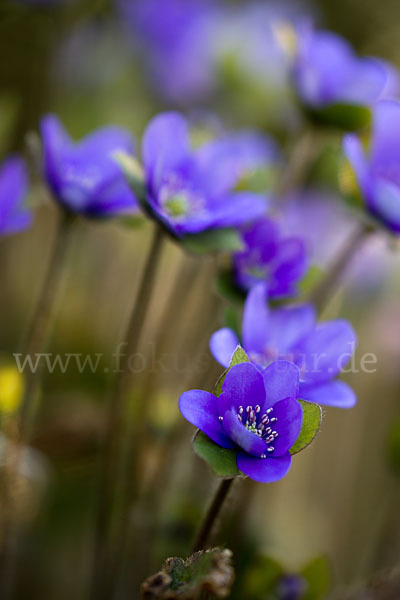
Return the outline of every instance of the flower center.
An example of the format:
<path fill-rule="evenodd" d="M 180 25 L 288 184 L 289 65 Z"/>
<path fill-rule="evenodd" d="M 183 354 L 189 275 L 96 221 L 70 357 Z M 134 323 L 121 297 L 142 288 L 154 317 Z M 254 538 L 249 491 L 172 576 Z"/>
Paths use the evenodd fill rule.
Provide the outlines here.
<path fill-rule="evenodd" d="M 249 404 L 246 408 L 239 406 L 237 417 L 240 422 L 244 425 L 246 429 L 253 433 L 265 441 L 266 445 L 266 451 L 271 454 L 275 448 L 271 445 L 278 436 L 279 434 L 274 428 L 277 421 L 277 417 L 272 416 L 273 411 L 273 407 L 268 408 L 262 415 L 260 405 L 250 406 Z M 266 458 L 267 454 L 262 454 L 260 458 Z"/>
<path fill-rule="evenodd" d="M 188 201 L 186 195 L 183 193 L 179 193 L 170 197 L 165 201 L 164 206 L 168 214 L 172 217 L 178 217 L 184 215 L 188 212 Z"/>
<path fill-rule="evenodd" d="M 183 178 L 176 174 L 170 174 L 165 178 L 159 193 L 159 198 L 160 206 L 168 217 L 173 220 L 178 222 L 184 219 L 190 215 L 201 213 L 204 208 L 204 198 L 195 190 L 188 186 Z"/>

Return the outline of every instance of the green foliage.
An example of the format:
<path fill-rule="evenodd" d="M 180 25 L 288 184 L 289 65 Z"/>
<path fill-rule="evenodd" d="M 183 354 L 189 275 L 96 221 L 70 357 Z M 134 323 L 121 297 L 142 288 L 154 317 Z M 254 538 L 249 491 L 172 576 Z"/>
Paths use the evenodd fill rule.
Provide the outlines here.
<path fill-rule="evenodd" d="M 323 556 L 315 558 L 303 568 L 300 574 L 303 577 L 307 584 L 306 590 L 301 600 L 323 600 L 330 589 L 331 583 L 331 575 L 329 565 L 327 559 Z"/>
<path fill-rule="evenodd" d="M 290 454 L 296 454 L 311 444 L 311 443 L 317 434 L 321 426 L 322 416 L 322 411 L 321 407 L 313 402 L 307 402 L 304 400 L 299 400 L 300 403 L 303 409 L 303 425 L 301 429 L 300 434 L 296 441 L 290 449 Z"/>
<path fill-rule="evenodd" d="M 219 598 L 228 596 L 234 579 L 234 573 L 232 565 L 232 552 L 226 549 L 213 548 L 209 550 L 197 552 L 185 560 L 181 558 L 169 558 L 163 566 L 162 570 L 146 580 L 142 586 L 142 598 L 149 600 L 172 600 L 176 598 L 187 600 L 198 597 L 203 592 L 208 592 Z"/>
<path fill-rule="evenodd" d="M 218 275 L 216 282 L 216 286 L 218 294 L 223 298 L 229 301 L 236 303 L 243 304 L 245 298 L 245 294 L 239 287 L 235 285 L 234 278 L 233 269 L 223 269 Z"/>
<path fill-rule="evenodd" d="M 187 235 L 181 240 L 181 244 L 190 252 L 198 254 L 203 254 L 221 252 L 232 252 L 241 250 L 243 246 L 243 243 L 239 234 L 235 229 L 225 228 L 206 231 L 193 235 Z"/>
<path fill-rule="evenodd" d="M 201 458 L 206 461 L 217 476 L 224 478 L 230 478 L 235 477 L 241 474 L 237 467 L 236 461 L 237 451 L 223 448 L 216 444 L 201 431 L 198 430 L 193 440 L 193 447 L 196 454 Z"/>
<path fill-rule="evenodd" d="M 369 108 L 361 105 L 339 103 L 330 106 L 312 109 L 306 108 L 305 110 L 312 122 L 316 125 L 348 131 L 358 131 L 370 125 L 371 121 L 371 112 Z"/>
<path fill-rule="evenodd" d="M 244 588 L 247 600 L 257 600 L 261 598 L 268 600 L 272 600 L 272 598 L 276 598 L 275 591 L 280 578 L 284 575 L 284 570 L 281 564 L 272 558 L 265 556 L 261 556 L 256 559 L 247 571 L 244 580 Z"/>
<path fill-rule="evenodd" d="M 394 423 L 389 434 L 387 451 L 389 464 L 394 474 L 398 477 L 400 477 L 400 419 Z"/>
<path fill-rule="evenodd" d="M 193 447 L 196 454 L 208 463 L 216 475 L 220 477 L 231 478 L 241 475 L 241 472 L 238 470 L 236 462 L 237 451 L 223 448 L 216 444 L 203 433 L 198 431 L 193 440 Z M 230 368 L 244 362 L 249 362 L 249 359 L 241 346 L 238 346 L 233 354 L 229 368 L 224 372 L 217 382 L 213 393 L 218 397 L 222 392 L 222 384 Z"/>
<path fill-rule="evenodd" d="M 292 455 L 297 453 L 306 448 L 312 442 L 319 431 L 322 419 L 322 408 L 317 404 L 302 400 L 299 401 L 303 409 L 303 422 L 301 431 L 299 436 L 295 443 L 292 447 L 290 451 Z"/>

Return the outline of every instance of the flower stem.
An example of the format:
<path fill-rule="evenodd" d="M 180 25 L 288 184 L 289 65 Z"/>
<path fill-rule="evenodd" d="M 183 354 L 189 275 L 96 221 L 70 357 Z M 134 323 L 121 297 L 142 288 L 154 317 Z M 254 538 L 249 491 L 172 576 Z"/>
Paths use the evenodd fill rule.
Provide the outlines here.
<path fill-rule="evenodd" d="M 158 266 L 162 253 L 164 234 L 158 226 L 154 232 L 151 246 L 142 275 L 138 294 L 135 301 L 124 339 L 125 354 L 121 354 L 121 359 L 119 375 L 114 382 L 114 388 L 110 396 L 106 418 L 106 429 L 103 444 L 103 454 L 100 469 L 100 476 L 98 497 L 99 501 L 95 537 L 94 560 L 91 595 L 93 599 L 110 598 L 110 576 L 111 550 L 112 543 L 110 539 L 115 484 L 118 483 L 118 452 L 124 427 L 124 420 L 127 396 L 130 382 L 129 358 L 136 353 L 155 283 Z M 132 474 L 125 471 L 124 476 L 129 478 Z M 126 517 L 123 511 L 122 518 Z"/>
<path fill-rule="evenodd" d="M 54 321 L 57 309 L 59 291 L 64 274 L 66 259 L 69 250 L 75 219 L 72 214 L 62 210 L 52 254 L 40 295 L 34 311 L 22 351 L 23 358 L 28 356 L 33 357 L 46 348 L 53 329 Z M 18 417 L 18 443 L 22 445 L 29 442 L 34 415 L 35 396 L 44 373 L 40 368 L 35 371 L 27 369 L 25 376 L 25 390 Z"/>
<path fill-rule="evenodd" d="M 211 504 L 205 516 L 193 546 L 193 552 L 196 552 L 205 548 L 208 544 L 223 506 L 234 481 L 233 477 L 232 479 L 223 479 L 217 489 Z"/>
<path fill-rule="evenodd" d="M 352 234 L 338 254 L 320 283 L 312 291 L 309 297 L 309 302 L 313 303 L 319 311 L 323 310 L 334 292 L 336 287 L 340 285 L 342 279 L 345 272 L 352 260 L 354 255 L 365 241 L 373 230 L 370 226 L 361 223 Z"/>
<path fill-rule="evenodd" d="M 0 597 L 5 600 L 11 596 L 15 579 L 18 556 L 18 540 L 21 533 L 13 511 L 12 492 L 15 481 L 18 477 L 19 465 L 23 457 L 24 448 L 29 443 L 33 427 L 38 390 L 44 374 L 43 369 L 31 370 L 27 369 L 25 373 L 24 392 L 10 446 L 7 445 L 4 458 L 4 471 L 1 481 L 0 497 L 1 503 L 1 526 L 2 548 L 0 558 Z M 45 350 L 52 332 L 57 308 L 59 294 L 65 270 L 66 260 L 72 237 L 74 219 L 73 215 L 62 210 L 59 220 L 54 244 L 51 257 L 38 300 L 33 313 L 22 349 L 22 358 L 33 357 Z"/>

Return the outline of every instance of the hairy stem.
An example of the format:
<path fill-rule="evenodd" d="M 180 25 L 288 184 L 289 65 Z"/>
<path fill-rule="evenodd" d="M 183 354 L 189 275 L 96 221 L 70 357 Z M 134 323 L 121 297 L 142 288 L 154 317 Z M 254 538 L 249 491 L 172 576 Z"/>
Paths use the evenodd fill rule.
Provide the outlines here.
<path fill-rule="evenodd" d="M 222 508 L 234 481 L 233 477 L 232 479 L 223 479 L 217 489 L 211 504 L 205 516 L 198 533 L 193 548 L 193 552 L 201 550 L 205 548 L 209 542 Z"/>

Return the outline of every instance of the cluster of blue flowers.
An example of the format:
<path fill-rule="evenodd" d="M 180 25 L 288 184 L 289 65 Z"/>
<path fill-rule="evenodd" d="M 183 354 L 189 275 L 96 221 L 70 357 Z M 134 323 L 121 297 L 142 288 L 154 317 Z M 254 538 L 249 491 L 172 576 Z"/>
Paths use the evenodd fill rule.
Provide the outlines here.
<path fill-rule="evenodd" d="M 180 407 L 183 416 L 222 448 L 237 449 L 237 466 L 241 472 L 258 481 L 271 482 L 285 476 L 291 464 L 290 450 L 301 432 L 303 412 L 299 399 L 323 405 L 350 408 L 356 403 L 354 391 L 337 377 L 355 350 L 356 336 L 350 324 L 343 320 L 318 322 L 315 308 L 310 303 L 273 307 L 271 302 L 297 298 L 299 284 L 309 265 L 306 243 L 301 237 L 285 234 L 270 210 L 272 199 L 246 185 L 247 175 L 281 160 L 275 144 L 267 137 L 251 130 L 227 134 L 196 147 L 191 144 L 190 123 L 181 113 L 169 112 L 155 116 L 144 133 L 141 150 L 144 198 L 136 198 L 115 157 L 123 154 L 135 159 L 135 143 L 129 132 L 117 127 L 104 127 L 77 143 L 73 142 L 55 115 L 44 116 L 40 126 L 43 152 L 43 176 L 53 197 L 64 210 L 92 218 L 124 217 L 137 214 L 142 209 L 178 242 L 206 232 L 230 229 L 236 232 L 242 247 L 231 254 L 232 283 L 245 297 L 241 335 L 229 328 L 220 329 L 211 337 L 210 346 L 213 355 L 227 371 L 220 397 L 201 390 L 188 391 L 181 396 Z M 293 45 L 288 72 L 301 104 L 314 111 L 337 106 L 360 106 L 368 109 L 372 117 L 372 130 L 366 147 L 365 132 L 346 134 L 343 141 L 344 155 L 353 169 L 359 192 L 370 215 L 395 233 L 400 233 L 400 103 L 396 100 L 397 80 L 392 67 L 376 59 L 358 57 L 346 42 L 337 36 L 303 24 L 292 31 Z M 26 205 L 28 190 L 26 167 L 21 159 L 13 157 L 5 161 L 0 171 L 0 232 L 6 235 L 26 228 L 32 223 L 32 212 Z M 205 7 L 194 3 L 181 25 L 187 32 L 192 19 L 205 28 L 209 27 L 209 20 L 198 15 Z M 172 29 L 178 54 L 183 59 L 177 31 L 170 26 L 153 32 L 161 49 L 168 43 Z M 250 362 L 230 367 L 232 357 L 239 344 L 244 348 Z M 145 21 L 158 4 L 150 0 L 134 8 Z M 178 0 L 173 0 L 174 10 L 165 12 L 174 24 L 181 14 Z M 177 70 L 182 77 L 188 71 L 183 68 Z"/>

